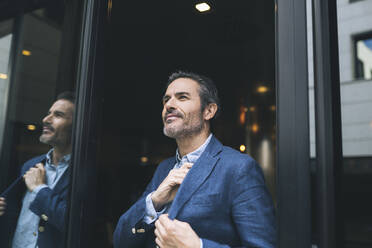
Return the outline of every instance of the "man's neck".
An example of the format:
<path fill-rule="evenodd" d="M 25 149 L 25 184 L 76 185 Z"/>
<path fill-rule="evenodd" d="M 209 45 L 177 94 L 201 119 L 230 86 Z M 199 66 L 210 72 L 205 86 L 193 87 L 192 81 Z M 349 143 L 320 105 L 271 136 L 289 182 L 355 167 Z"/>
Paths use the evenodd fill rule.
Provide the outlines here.
<path fill-rule="evenodd" d="M 176 139 L 176 140 L 178 147 L 178 151 L 181 157 L 185 156 L 185 155 L 190 153 L 198 148 L 206 141 L 210 134 L 210 132 L 208 131 L 206 132 L 199 133 L 189 137 Z"/>
<path fill-rule="evenodd" d="M 52 159 L 52 163 L 57 166 L 58 164 L 64 156 L 71 153 L 71 145 L 64 147 L 54 147 Z"/>

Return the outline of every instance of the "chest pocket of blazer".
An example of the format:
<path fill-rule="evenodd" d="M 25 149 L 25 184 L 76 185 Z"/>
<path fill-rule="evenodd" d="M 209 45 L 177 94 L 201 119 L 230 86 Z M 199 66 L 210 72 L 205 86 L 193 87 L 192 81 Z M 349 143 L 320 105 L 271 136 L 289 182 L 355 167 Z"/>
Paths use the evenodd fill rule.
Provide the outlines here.
<path fill-rule="evenodd" d="M 199 194 L 192 196 L 189 203 L 190 205 L 199 206 L 218 206 L 220 203 L 220 194 L 216 193 L 214 194 Z"/>

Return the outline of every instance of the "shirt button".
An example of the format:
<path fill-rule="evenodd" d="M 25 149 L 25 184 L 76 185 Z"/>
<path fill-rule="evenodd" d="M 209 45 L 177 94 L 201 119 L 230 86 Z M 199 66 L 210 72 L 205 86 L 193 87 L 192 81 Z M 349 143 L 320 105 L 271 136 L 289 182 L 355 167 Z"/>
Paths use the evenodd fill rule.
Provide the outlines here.
<path fill-rule="evenodd" d="M 33 235 L 36 236 L 38 234 L 35 232 L 33 232 Z"/>
<path fill-rule="evenodd" d="M 38 230 L 40 231 L 38 232 L 44 232 L 45 230 L 44 226 L 39 226 Z"/>

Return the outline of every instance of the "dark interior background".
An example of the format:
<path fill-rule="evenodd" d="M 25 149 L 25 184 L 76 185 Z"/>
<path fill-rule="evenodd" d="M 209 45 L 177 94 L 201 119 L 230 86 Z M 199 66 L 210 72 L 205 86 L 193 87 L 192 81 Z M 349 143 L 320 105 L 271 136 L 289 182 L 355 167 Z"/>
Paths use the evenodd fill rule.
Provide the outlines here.
<path fill-rule="evenodd" d="M 165 90 L 164 86 L 170 73 L 179 70 L 191 71 L 203 74 L 213 79 L 218 87 L 222 104 L 222 113 L 213 125 L 214 134 L 226 145 L 239 149 L 241 144 L 245 144 L 253 157 L 259 158 L 258 144 L 264 139 L 270 139 L 270 156 L 274 157 L 275 147 L 275 60 L 274 1 L 269 0 L 255 1 L 242 1 L 210 1 L 211 11 L 204 13 L 197 12 L 194 1 L 131 2 L 123 1 L 114 1 L 108 24 L 105 58 L 105 66 L 103 122 L 100 162 L 103 177 L 101 182 L 104 189 L 107 205 L 106 213 L 111 225 L 115 227 L 118 218 L 139 196 L 150 179 L 159 162 L 166 158 L 175 154 L 176 146 L 174 141 L 164 136 L 162 130 L 161 112 L 162 108 L 161 99 Z M 275 172 L 274 158 L 264 170 L 268 185 L 274 196 Z M 267 93 L 261 94 L 255 89 L 260 86 L 267 86 Z M 260 129 L 251 132 L 252 123 L 257 123 Z M 148 161 L 142 162 L 140 157 L 146 157 Z"/>

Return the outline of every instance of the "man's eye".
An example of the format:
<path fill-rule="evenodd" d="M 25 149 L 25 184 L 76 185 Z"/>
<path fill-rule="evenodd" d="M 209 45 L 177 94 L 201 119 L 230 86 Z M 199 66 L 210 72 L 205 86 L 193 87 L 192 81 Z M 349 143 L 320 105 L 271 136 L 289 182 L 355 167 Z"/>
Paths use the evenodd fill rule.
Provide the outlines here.
<path fill-rule="evenodd" d="M 183 95 L 178 98 L 180 99 L 187 99 L 187 97 Z"/>

